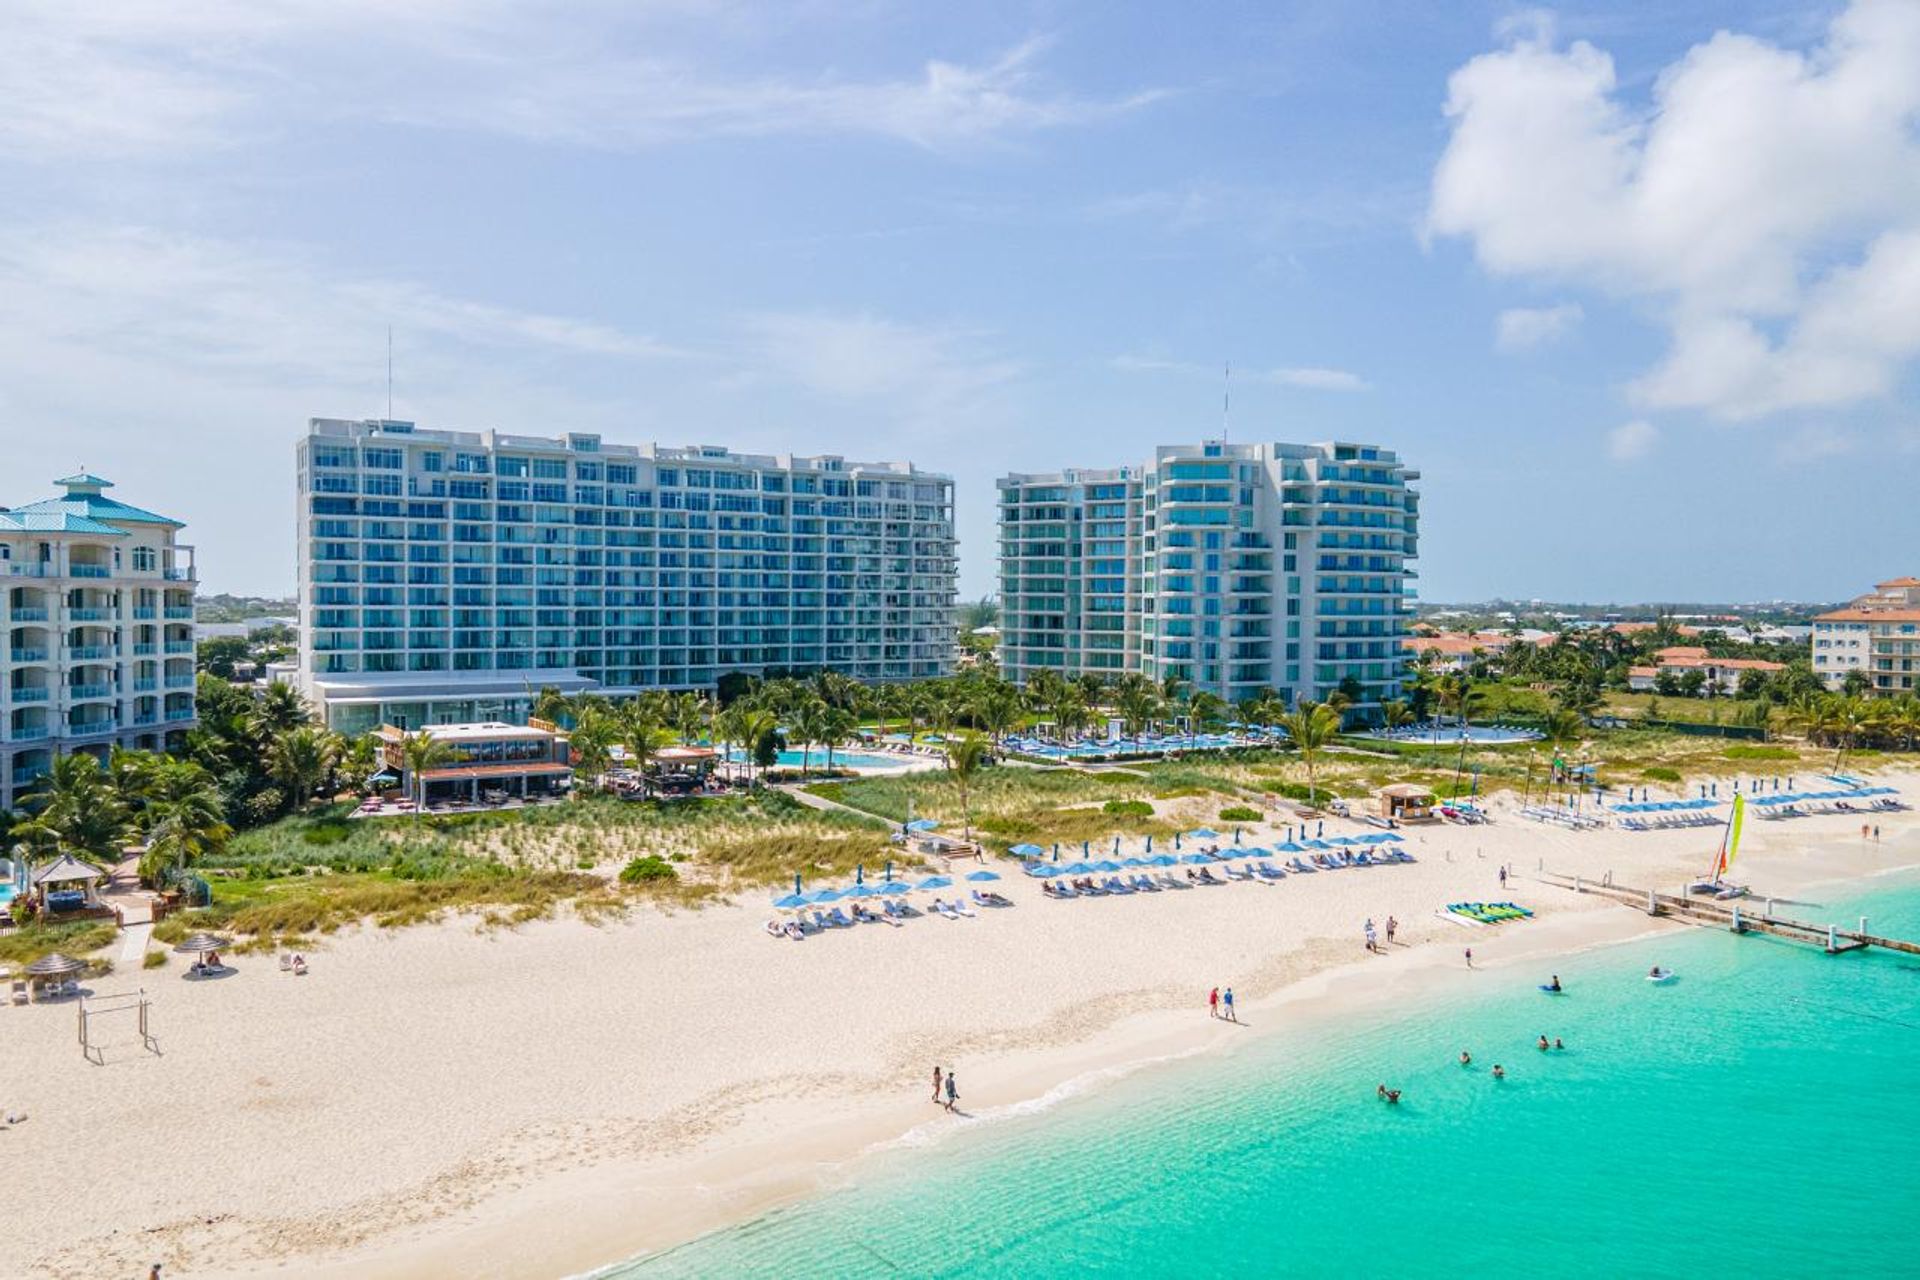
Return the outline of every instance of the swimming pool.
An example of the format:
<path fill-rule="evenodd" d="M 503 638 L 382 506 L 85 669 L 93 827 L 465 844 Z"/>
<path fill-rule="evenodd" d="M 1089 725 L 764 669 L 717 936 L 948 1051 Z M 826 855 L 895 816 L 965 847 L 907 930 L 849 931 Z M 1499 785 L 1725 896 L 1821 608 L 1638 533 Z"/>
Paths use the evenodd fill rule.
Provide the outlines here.
<path fill-rule="evenodd" d="M 1540 741 L 1545 736 L 1537 730 L 1517 726 L 1440 724 L 1431 722 L 1426 724 L 1392 729 L 1372 730 L 1358 736 L 1379 740 L 1437 744 L 1457 744 L 1463 740 L 1478 745 L 1498 745 Z"/>
<path fill-rule="evenodd" d="M 836 749 L 832 757 L 834 768 L 895 768 L 914 762 L 906 757 L 879 755 L 844 751 Z M 778 768 L 800 768 L 803 764 L 803 752 L 795 749 L 786 749 L 778 752 Z M 827 759 L 824 748 L 814 748 L 804 756 L 805 765 L 810 768 L 826 768 Z M 747 757 L 739 748 L 729 747 L 727 751 L 727 759 L 736 763 L 744 761 Z"/>
<path fill-rule="evenodd" d="M 1173 752 L 1243 749 L 1274 745 L 1272 741 L 1230 734 L 1208 734 L 1191 735 L 1145 735 L 1138 737 L 1124 737 L 1102 742 L 1081 742 L 1066 746 L 1037 739 L 1013 737 L 1006 743 L 1011 749 L 1025 754 L 1051 759 L 1095 760 L 1112 757 Z"/>

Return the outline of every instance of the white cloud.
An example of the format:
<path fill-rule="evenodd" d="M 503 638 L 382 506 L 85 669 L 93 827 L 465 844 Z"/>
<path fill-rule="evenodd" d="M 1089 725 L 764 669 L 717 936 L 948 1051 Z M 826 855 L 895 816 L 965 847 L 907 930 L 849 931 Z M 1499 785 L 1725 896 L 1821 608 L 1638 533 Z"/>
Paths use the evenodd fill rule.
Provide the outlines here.
<path fill-rule="evenodd" d="M 1358 374 L 1338 368 L 1302 366 L 1244 369 L 1235 365 L 1230 380 L 1263 383 L 1310 390 L 1349 392 L 1371 390 L 1370 384 Z M 1225 372 L 1224 366 L 1206 366 L 1191 362 L 1122 354 L 1109 360 L 1109 367 L 1122 372 L 1167 373 L 1221 377 Z"/>
<path fill-rule="evenodd" d="M 957 429 L 991 392 L 1021 375 L 1022 366 L 988 349 L 981 335 L 957 330 L 916 327 L 866 315 L 798 313 L 760 315 L 746 325 L 755 349 L 751 363 L 772 370 L 806 390 L 829 399 L 887 406 L 896 422 Z"/>
<path fill-rule="evenodd" d="M 1628 462 L 1639 460 L 1651 453 L 1659 441 L 1660 433 L 1654 425 L 1644 420 L 1635 420 L 1623 424 L 1610 431 L 1607 439 L 1609 454 L 1615 461 Z"/>
<path fill-rule="evenodd" d="M 1546 28 L 1523 25 L 1504 49 L 1472 59 L 1451 77 L 1447 109 L 1453 132 L 1433 179 L 1428 231 L 1470 238 L 1481 265 L 1495 274 L 1582 283 L 1652 305 L 1670 329 L 1673 343 L 1663 363 L 1633 384 L 1634 397 L 1647 406 L 1699 408 L 1727 418 L 1748 418 L 1795 408 L 1842 405 L 1886 392 L 1920 349 L 1920 307 L 1913 302 L 1920 265 L 1920 75 L 1920 6 L 1909 0 L 1858 0 L 1834 19 L 1824 43 L 1807 54 L 1725 31 L 1696 46 L 1657 78 L 1649 106 L 1638 110 L 1622 97 L 1611 57 L 1583 41 L 1558 49 Z"/>
<path fill-rule="evenodd" d="M 1515 308 L 1502 311 L 1496 321 L 1496 347 L 1501 351 L 1512 352 L 1530 349 L 1557 341 L 1577 327 L 1584 317 L 1584 309 L 1578 303 L 1561 303 L 1543 308 Z"/>
<path fill-rule="evenodd" d="M 1141 107 L 1163 95 L 1155 89 L 1096 100 L 1051 87 L 1040 70 L 1048 40 L 1034 36 L 977 63 L 932 58 L 911 72 L 857 75 L 756 65 L 789 18 L 766 13 L 733 30 L 723 7 L 702 3 L 584 4 L 565 22 L 539 6 L 503 0 L 423 0 L 402 6 L 367 0 L 202 1 L 187 5 L 128 0 L 76 5 L 60 0 L 25 0 L 9 9 L 8 39 L 0 43 L 0 153 L 65 164 L 82 157 L 127 158 L 269 136 L 275 129 L 366 119 L 607 148 L 633 148 L 711 136 L 869 135 L 936 149 L 1095 121 Z"/>
<path fill-rule="evenodd" d="M 1779 443 L 1774 453 L 1778 461 L 1787 465 L 1807 464 L 1854 453 L 1859 443 L 1854 433 L 1844 427 L 1821 423 L 1808 423 L 1797 428 Z"/>

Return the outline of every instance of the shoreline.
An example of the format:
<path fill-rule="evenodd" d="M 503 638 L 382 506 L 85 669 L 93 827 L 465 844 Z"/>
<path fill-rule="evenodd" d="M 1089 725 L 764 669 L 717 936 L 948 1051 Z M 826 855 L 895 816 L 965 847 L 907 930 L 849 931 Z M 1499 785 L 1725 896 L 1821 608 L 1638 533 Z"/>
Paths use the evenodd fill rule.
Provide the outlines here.
<path fill-rule="evenodd" d="M 1114 1082 L 1198 1057 L 1383 1016 L 1432 992 L 1470 989 L 1459 949 L 1474 946 L 1477 972 L 1503 976 L 1518 966 L 1692 928 L 1543 886 L 1520 871 L 1507 891 L 1541 912 L 1527 924 L 1468 930 L 1408 914 L 1389 962 L 1362 954 L 1346 923 L 1356 900 L 1457 900 L 1506 860 L 1620 870 L 1622 881 L 1647 884 L 1696 862 L 1700 832 L 1567 834 L 1508 819 L 1490 828 L 1435 828 L 1413 843 L 1420 865 L 1329 873 L 1265 888 L 1242 886 L 1081 903 L 1046 902 L 1028 886 L 1004 918 L 954 924 L 932 921 L 794 946 L 746 940 L 754 912 L 740 907 L 653 916 L 602 929 L 557 922 L 477 939 L 458 923 L 401 935 L 355 934 L 316 960 L 316 976 L 368 959 L 371 972 L 413 961 L 458 967 L 426 993 L 474 1009 L 538 1010 L 517 987 L 495 993 L 516 963 L 561 950 L 576 962 L 602 966 L 583 1015 L 614 1021 L 622 982 L 721 957 L 758 976 L 728 993 L 760 1001 L 741 1018 L 766 1032 L 714 1026 L 747 1061 L 702 1082 L 702 1064 L 664 1053 L 633 1081 L 675 1086 L 631 1116 L 632 1094 L 579 1067 L 578 1055 L 532 1043 L 551 1029 L 528 1028 L 530 1070 L 577 1071 L 571 1086 L 598 1091 L 577 1106 L 525 1107 L 535 1122 L 464 1136 L 456 1126 L 436 1148 L 432 1117 L 381 1110 L 415 1144 L 423 1178 L 372 1168 L 368 1194 L 357 1198 L 320 1181 L 355 1162 L 327 1144 L 344 1111 L 314 1104 L 327 1117 L 312 1125 L 269 1125 L 281 1148 L 252 1155 L 260 1179 L 310 1178 L 336 1198 L 292 1196 L 292 1209 L 183 1219 L 155 1193 L 121 1232 L 23 1255 L 57 1276 L 98 1274 L 103 1258 L 146 1258 L 200 1276 L 594 1275 L 850 1184 L 883 1159 L 934 1159 L 943 1143 L 1095 1098 Z M 1920 814 L 1887 814 L 1891 843 L 1861 848 L 1842 829 L 1762 828 L 1741 853 L 1779 898 L 1861 883 L 1920 866 Z M 939 1007 L 857 1012 L 844 1038 L 751 987 L 763 981 L 855 1011 L 895 978 L 914 990 L 933 983 Z M 1206 1021 L 1195 964 L 1232 974 L 1246 1038 Z M 929 1111 L 919 1073 L 937 1059 L 959 1065 L 970 1122 Z M 650 1047 L 623 1028 L 560 1022 L 564 1034 L 599 1033 L 612 1057 Z M 482 1038 L 458 1024 L 425 1037 L 434 1049 L 483 1053 Z M 1053 964 L 1091 954 L 1087 981 L 1060 981 Z M 498 1087 L 466 1063 L 438 1063 L 471 1088 Z M 472 1101 L 480 1115 L 524 1101 L 510 1090 Z M 241 1090 L 221 1114 L 232 1117 L 268 1101 Z M 649 1009 L 677 1012 L 683 992 L 649 993 Z M 703 1036 L 699 1021 L 675 1025 L 675 1036 Z M 875 958 L 898 975 L 867 972 Z M 1219 935 L 1195 940 L 1195 924 Z"/>

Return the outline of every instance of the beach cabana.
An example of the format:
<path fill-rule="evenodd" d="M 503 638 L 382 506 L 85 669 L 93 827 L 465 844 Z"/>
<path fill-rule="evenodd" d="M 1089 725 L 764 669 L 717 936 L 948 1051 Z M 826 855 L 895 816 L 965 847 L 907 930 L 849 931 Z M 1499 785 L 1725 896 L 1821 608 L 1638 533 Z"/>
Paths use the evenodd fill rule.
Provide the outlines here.
<path fill-rule="evenodd" d="M 69 853 L 63 853 L 60 857 L 33 870 L 29 878 L 29 890 L 44 914 L 63 914 L 106 910 L 98 898 L 98 887 L 110 877 L 108 872 Z"/>
<path fill-rule="evenodd" d="M 50 985 L 58 990 L 86 969 L 85 961 L 56 952 L 42 957 L 27 965 L 23 971 L 29 981 L 38 984 L 41 999 L 47 998 L 47 989 Z"/>
<path fill-rule="evenodd" d="M 1410 783 L 1398 783 L 1381 787 L 1376 795 L 1379 816 L 1395 821 L 1429 822 L 1435 820 L 1433 811 L 1435 798 L 1430 788 Z"/>

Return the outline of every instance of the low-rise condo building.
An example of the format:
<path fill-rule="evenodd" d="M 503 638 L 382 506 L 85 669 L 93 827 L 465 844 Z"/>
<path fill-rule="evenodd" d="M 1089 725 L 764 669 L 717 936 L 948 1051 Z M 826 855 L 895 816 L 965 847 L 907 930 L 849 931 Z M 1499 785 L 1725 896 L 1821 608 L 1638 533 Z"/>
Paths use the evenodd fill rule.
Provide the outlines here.
<path fill-rule="evenodd" d="M 572 778 L 569 740 L 557 727 L 544 722 L 523 726 L 489 722 L 468 724 L 436 724 L 411 732 L 386 724 L 376 729 L 384 767 L 398 778 L 404 794 L 418 802 L 522 799 L 565 791 Z M 415 770 L 417 758 L 409 755 L 408 745 L 420 735 L 434 747 L 434 759 Z"/>
<path fill-rule="evenodd" d="M 1634 666 L 1629 669 L 1629 689 L 1641 692 L 1658 690 L 1662 675 L 1685 679 L 1690 672 L 1700 672 L 1702 690 L 1724 695 L 1736 694 L 1742 675 L 1750 670 L 1769 677 L 1784 671 L 1784 664 L 1764 660 L 1715 657 L 1702 646 L 1672 646 L 1655 652 L 1653 664 Z"/>
<path fill-rule="evenodd" d="M 1064 675 L 1141 673 L 1159 682 L 1173 677 L 1234 704 L 1271 690 L 1291 702 L 1346 690 L 1363 717 L 1402 692 L 1418 530 L 1417 474 L 1388 449 L 1371 444 L 1206 443 L 1160 446 L 1151 460 L 1116 468 L 1008 475 L 999 481 L 1003 670 L 1019 683 L 1044 670 Z"/>
<path fill-rule="evenodd" d="M 314 419 L 297 447 L 301 684 L 330 726 L 345 732 L 454 722 L 525 721 L 541 687 L 619 695 L 646 689 L 711 690 L 726 675 L 833 669 L 865 682 L 911 681 L 950 674 L 956 661 L 952 614 L 956 585 L 952 480 L 900 463 L 860 463 L 833 456 L 747 455 L 712 446 L 618 445 L 584 432 L 548 437 L 416 429 L 410 422 Z"/>
<path fill-rule="evenodd" d="M 1853 600 L 1846 608 L 1817 615 L 1813 621 L 1811 656 L 1813 669 L 1830 688 L 1841 689 L 1850 672 L 1861 672 L 1867 682 L 1866 691 L 1873 696 L 1892 697 L 1920 690 L 1920 578 L 1908 576 L 1878 583 L 1874 591 Z"/>
<path fill-rule="evenodd" d="M 183 523 L 106 497 L 109 481 L 83 473 L 57 482 L 63 495 L 0 511 L 0 627 L 7 639 L 0 653 L 0 688 L 5 713 L 0 734 L 0 809 L 10 809 L 58 755 L 84 750 L 104 758 L 114 746 L 155 750 L 174 746 L 195 723 L 195 568 L 192 547 L 177 541 Z"/>

